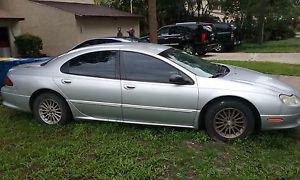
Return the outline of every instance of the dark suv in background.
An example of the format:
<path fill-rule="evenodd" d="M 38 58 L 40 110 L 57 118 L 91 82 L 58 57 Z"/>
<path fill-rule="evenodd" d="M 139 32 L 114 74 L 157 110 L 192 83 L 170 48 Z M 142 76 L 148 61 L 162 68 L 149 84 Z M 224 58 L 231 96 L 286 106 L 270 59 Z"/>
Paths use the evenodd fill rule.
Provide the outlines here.
<path fill-rule="evenodd" d="M 158 43 L 163 45 L 172 46 L 176 48 L 181 49 L 191 54 L 195 54 L 202 55 L 216 47 L 215 37 L 214 33 L 212 29 L 202 25 L 202 23 L 194 22 L 186 22 L 184 23 L 177 23 L 173 25 L 169 25 L 161 27 L 158 31 Z M 140 41 L 145 42 L 149 42 L 149 37 L 147 36 L 141 38 Z"/>

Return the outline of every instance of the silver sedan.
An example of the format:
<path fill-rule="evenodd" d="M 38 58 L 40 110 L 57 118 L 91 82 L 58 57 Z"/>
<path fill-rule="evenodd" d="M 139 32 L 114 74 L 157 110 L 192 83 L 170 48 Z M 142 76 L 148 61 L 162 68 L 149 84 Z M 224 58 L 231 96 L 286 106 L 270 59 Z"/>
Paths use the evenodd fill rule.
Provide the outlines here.
<path fill-rule="evenodd" d="M 283 83 L 264 74 L 242 68 L 220 64 L 214 64 L 172 48 L 160 45 L 137 43 L 117 43 L 86 47 L 71 51 L 47 62 L 20 65 L 10 70 L 5 79 L 5 85 L 1 90 L 4 105 L 16 109 L 32 112 L 37 120 L 50 125 L 57 124 L 64 124 L 73 119 L 91 120 L 178 127 L 193 128 L 204 127 L 212 138 L 224 141 L 244 137 L 257 130 L 292 128 L 300 126 L 300 93 Z"/>

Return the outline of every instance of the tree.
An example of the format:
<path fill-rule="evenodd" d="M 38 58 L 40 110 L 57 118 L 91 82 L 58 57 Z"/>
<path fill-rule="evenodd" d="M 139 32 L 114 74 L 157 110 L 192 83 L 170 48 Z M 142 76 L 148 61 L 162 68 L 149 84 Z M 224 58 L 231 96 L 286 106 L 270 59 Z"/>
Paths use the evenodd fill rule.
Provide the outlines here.
<path fill-rule="evenodd" d="M 148 0 L 148 10 L 149 26 L 149 33 L 150 31 L 149 35 L 150 41 L 152 43 L 157 43 L 157 24 L 156 7 L 156 0 Z"/>

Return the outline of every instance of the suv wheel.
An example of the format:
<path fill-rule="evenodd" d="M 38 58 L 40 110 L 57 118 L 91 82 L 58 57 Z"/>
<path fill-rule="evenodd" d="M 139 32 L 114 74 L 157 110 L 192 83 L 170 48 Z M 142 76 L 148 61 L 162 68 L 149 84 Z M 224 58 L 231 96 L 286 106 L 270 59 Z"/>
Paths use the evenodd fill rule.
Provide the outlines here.
<path fill-rule="evenodd" d="M 191 55 L 195 54 L 193 45 L 189 43 L 187 45 L 186 43 L 183 47 L 183 51 L 187 52 L 189 54 L 193 54 Z"/>
<path fill-rule="evenodd" d="M 224 45 L 222 43 L 218 43 L 216 48 L 215 49 L 216 52 L 223 52 L 224 50 Z"/>

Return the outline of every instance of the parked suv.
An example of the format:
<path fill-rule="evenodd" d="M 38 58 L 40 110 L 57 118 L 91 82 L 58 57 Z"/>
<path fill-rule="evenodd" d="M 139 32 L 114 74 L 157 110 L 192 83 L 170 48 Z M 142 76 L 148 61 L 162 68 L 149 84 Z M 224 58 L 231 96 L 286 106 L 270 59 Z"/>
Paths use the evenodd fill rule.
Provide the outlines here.
<path fill-rule="evenodd" d="M 161 27 L 158 31 L 158 44 L 164 44 L 162 45 L 172 46 L 179 49 L 182 49 L 187 52 L 193 54 L 203 55 L 210 50 L 215 48 L 217 44 L 215 42 L 215 36 L 212 30 L 212 29 L 206 27 L 201 24 L 203 23 L 191 22 L 187 22 L 183 23 L 177 23 L 173 25 L 169 25 Z M 149 37 L 147 36 L 142 38 L 141 37 L 141 41 L 148 41 L 149 43 Z"/>
<path fill-rule="evenodd" d="M 216 23 L 212 26 L 216 36 L 217 47 L 215 49 L 216 52 L 219 52 L 230 51 L 234 49 L 234 46 L 240 44 L 240 40 L 239 40 L 237 27 L 232 24 L 228 23 Z"/>

